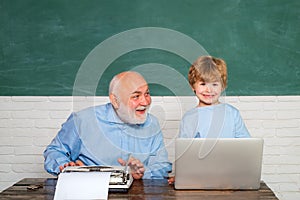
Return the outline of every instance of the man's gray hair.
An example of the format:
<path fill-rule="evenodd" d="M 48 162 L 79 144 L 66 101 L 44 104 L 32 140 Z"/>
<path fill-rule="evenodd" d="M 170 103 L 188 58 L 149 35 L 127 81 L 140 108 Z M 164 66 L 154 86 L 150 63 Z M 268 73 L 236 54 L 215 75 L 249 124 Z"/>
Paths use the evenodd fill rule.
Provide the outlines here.
<path fill-rule="evenodd" d="M 131 74 L 135 74 L 141 77 L 143 77 L 140 73 L 133 71 L 127 71 L 123 72 L 114 76 L 110 82 L 109 89 L 109 95 L 111 94 L 118 95 L 118 89 L 120 88 L 121 80 L 123 77 Z"/>

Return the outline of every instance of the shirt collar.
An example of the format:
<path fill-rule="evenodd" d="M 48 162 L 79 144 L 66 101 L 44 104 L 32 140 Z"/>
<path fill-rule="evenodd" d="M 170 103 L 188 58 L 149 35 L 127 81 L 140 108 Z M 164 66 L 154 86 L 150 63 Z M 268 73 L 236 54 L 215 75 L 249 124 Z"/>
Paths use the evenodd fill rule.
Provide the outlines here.
<path fill-rule="evenodd" d="M 107 115 L 106 117 L 109 122 L 116 123 L 124 123 L 118 116 L 111 103 L 107 103 L 109 104 L 106 104 L 107 110 Z"/>

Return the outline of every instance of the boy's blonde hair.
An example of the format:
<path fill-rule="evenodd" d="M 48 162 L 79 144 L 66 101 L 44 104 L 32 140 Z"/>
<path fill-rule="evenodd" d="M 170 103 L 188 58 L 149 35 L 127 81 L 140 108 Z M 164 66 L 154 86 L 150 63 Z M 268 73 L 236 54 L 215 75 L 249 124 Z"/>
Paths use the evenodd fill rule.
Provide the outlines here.
<path fill-rule="evenodd" d="M 227 85 L 227 69 L 225 61 L 219 58 L 217 58 L 210 56 L 200 56 L 193 64 L 190 68 L 189 70 L 188 77 L 189 82 L 192 87 L 194 87 L 194 84 L 198 81 L 207 82 L 211 82 L 220 81 L 222 85 L 222 89 L 225 89 Z"/>

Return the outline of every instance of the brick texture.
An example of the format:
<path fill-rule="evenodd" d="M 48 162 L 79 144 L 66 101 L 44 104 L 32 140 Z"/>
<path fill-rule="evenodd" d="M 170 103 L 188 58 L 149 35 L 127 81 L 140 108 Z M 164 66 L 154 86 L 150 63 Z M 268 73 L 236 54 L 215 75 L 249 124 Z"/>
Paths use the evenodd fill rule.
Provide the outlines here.
<path fill-rule="evenodd" d="M 52 177 L 43 170 L 43 158 L 42 154 L 45 148 L 56 134 L 61 125 L 72 112 L 90 106 L 101 104 L 108 102 L 108 97 L 20 97 L 14 96 L 12 97 L 0 97 L 0 191 L 1 191 L 23 178 L 30 177 Z M 265 139 L 262 174 L 262 178 L 271 188 L 280 200 L 292 200 L 300 199 L 300 96 L 248 96 L 236 97 L 224 97 L 222 101 L 231 104 L 240 110 L 242 116 L 253 138 L 258 137 Z M 178 136 L 179 123 L 181 118 L 186 111 L 194 107 L 197 103 L 196 97 L 152 97 L 153 101 L 150 112 L 158 117 L 160 123 L 164 134 L 165 141 L 169 154 L 170 161 L 174 161 L 174 139 Z"/>

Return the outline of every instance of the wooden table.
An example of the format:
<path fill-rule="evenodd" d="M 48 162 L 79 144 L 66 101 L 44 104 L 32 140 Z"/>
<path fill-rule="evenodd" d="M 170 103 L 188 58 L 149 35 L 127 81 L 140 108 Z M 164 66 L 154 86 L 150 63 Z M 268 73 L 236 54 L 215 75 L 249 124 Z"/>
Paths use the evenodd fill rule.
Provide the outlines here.
<path fill-rule="evenodd" d="M 235 190 L 175 190 L 173 185 L 168 185 L 167 180 L 135 180 L 128 193 L 109 193 L 109 199 L 153 199 L 157 200 L 164 199 L 188 199 L 223 200 L 261 200 L 265 199 L 270 200 L 278 200 L 274 194 L 266 184 L 263 181 L 259 190 L 247 190 L 243 191 Z M 24 200 L 28 199 L 33 200 L 40 200 L 38 199 L 48 200 L 46 199 L 52 200 L 54 196 L 57 179 L 53 178 L 25 178 L 7 189 L 0 193 L 0 200 L 20 199 Z M 41 188 L 34 190 L 29 190 L 26 188 L 30 185 L 36 185 L 38 184 L 42 184 Z"/>

